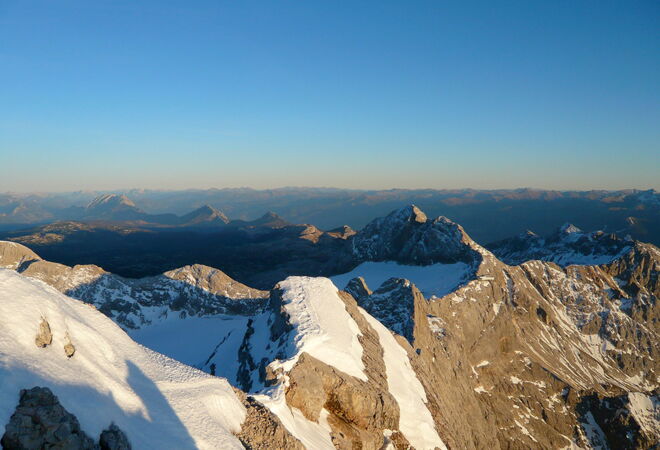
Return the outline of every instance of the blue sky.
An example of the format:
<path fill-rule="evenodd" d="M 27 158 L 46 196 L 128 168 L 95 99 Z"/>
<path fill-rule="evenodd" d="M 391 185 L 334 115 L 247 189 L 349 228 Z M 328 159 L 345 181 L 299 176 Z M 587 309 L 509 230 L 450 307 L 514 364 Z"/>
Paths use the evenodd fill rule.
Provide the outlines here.
<path fill-rule="evenodd" d="M 660 4 L 656 1 L 505 1 L 501 2 L 387 1 L 338 2 L 324 1 L 51 1 L 1 0 L 0 15 L 0 191 L 154 188 L 325 186 L 358 188 L 429 187 L 603 189 L 660 187 Z"/>

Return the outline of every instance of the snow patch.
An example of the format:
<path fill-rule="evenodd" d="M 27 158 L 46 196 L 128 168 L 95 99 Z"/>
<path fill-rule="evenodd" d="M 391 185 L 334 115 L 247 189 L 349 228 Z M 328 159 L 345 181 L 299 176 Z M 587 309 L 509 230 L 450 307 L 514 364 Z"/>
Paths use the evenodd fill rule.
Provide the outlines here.
<path fill-rule="evenodd" d="M 450 293 L 463 283 L 468 281 L 468 277 L 471 272 L 471 266 L 465 263 L 443 264 L 434 264 L 426 266 L 419 266 L 401 265 L 395 262 L 364 262 L 348 273 L 337 275 L 331 278 L 335 285 L 343 287 L 352 279 L 356 277 L 363 277 L 370 289 L 377 289 L 382 283 L 391 278 L 404 278 L 411 281 L 427 298 L 434 297 L 441 297 Z"/>

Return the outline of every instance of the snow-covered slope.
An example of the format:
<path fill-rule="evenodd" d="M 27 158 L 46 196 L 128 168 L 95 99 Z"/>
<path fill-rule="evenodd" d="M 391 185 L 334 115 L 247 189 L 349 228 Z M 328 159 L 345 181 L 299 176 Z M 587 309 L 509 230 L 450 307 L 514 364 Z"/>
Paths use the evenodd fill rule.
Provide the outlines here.
<path fill-rule="evenodd" d="M 407 354 L 388 329 L 362 309 L 359 310 L 378 334 L 379 340 L 383 348 L 383 353 L 389 390 L 395 398 L 400 408 L 400 416 L 399 427 L 402 433 L 416 449 L 447 448 L 440 438 L 435 428 L 433 418 L 426 405 L 427 399 L 425 391 L 410 363 Z"/>
<path fill-rule="evenodd" d="M 67 297 L 44 283 L 23 276 L 11 270 L 0 269 L 0 383 L 0 424 L 6 424 L 17 404 L 20 389 L 42 386 L 49 387 L 59 398 L 63 406 L 77 417 L 86 433 L 96 436 L 113 421 L 125 432 L 134 448 L 243 448 L 232 433 L 239 431 L 246 411 L 226 380 L 210 376 L 136 344 L 112 321 L 89 305 Z M 48 322 L 53 335 L 52 343 L 44 348 L 35 346 L 35 337 L 42 319 Z M 64 346 L 69 340 L 75 347 L 75 354 L 70 359 L 65 355 Z"/>

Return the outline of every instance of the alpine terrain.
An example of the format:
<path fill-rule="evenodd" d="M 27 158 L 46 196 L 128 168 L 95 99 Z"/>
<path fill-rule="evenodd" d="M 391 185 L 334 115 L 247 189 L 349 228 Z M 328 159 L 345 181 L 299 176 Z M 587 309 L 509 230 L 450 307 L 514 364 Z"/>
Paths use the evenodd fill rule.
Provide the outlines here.
<path fill-rule="evenodd" d="M 220 211 L 208 205 L 184 216 L 148 217 L 127 198 L 114 196 L 94 200 L 81 215 L 181 227 L 220 228 L 234 236 L 249 236 L 239 280 L 217 268 L 195 263 L 146 277 L 126 278 L 90 264 L 70 266 L 45 260 L 29 248 L 31 241 L 0 241 L 0 430 L 2 448 L 87 448 L 410 449 L 585 449 L 658 448 L 660 444 L 660 305 L 660 250 L 653 245 L 610 233 L 581 231 L 569 223 L 544 238 L 531 232 L 482 247 L 460 225 L 443 216 L 432 218 L 412 204 L 373 220 L 357 232 L 347 226 L 325 232 L 311 225 L 292 225 L 271 213 L 254 222 L 231 221 Z M 306 262 L 276 259 L 289 247 Z M 259 259 L 272 258 L 272 268 Z"/>

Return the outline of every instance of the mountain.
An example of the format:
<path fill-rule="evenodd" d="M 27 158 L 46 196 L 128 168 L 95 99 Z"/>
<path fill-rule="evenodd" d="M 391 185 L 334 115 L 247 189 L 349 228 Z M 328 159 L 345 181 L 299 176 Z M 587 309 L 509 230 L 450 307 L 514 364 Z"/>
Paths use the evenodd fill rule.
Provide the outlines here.
<path fill-rule="evenodd" d="M 392 212 L 384 218 L 375 219 L 356 234 L 352 240 L 352 248 L 354 256 L 360 261 L 395 261 L 403 264 L 426 265 L 437 263 L 472 263 L 481 259 L 479 252 L 472 247 L 473 242 L 459 225 L 442 216 L 431 221 L 417 206 L 411 205 Z"/>
<path fill-rule="evenodd" d="M 250 288 L 232 279 L 219 270 L 201 265 L 185 266 L 154 277 L 139 279 L 126 279 L 110 273 L 95 265 L 77 265 L 72 267 L 43 260 L 26 247 L 15 243 L 0 241 L 0 268 L 13 269 L 25 275 L 45 282 L 71 297 L 81 299 L 93 305 L 125 329 L 135 329 L 147 324 L 166 320 L 171 317 L 196 317 L 208 315 L 227 314 L 249 315 L 264 308 L 269 293 Z"/>
<path fill-rule="evenodd" d="M 494 243 L 487 246 L 500 259 L 508 264 L 514 265 L 536 259 L 553 262 L 562 266 L 574 264 L 606 264 L 619 257 L 631 249 L 633 242 L 631 238 L 621 239 L 616 234 L 599 231 L 587 233 L 572 225 L 567 223 L 548 236 L 541 237 L 530 231 L 515 237 Z"/>
<path fill-rule="evenodd" d="M 203 205 L 203 206 L 181 217 L 180 221 L 183 226 L 215 226 L 229 223 L 229 219 L 219 210 L 209 205 Z"/>
<path fill-rule="evenodd" d="M 186 364 L 229 381 L 245 405 L 264 413 L 284 447 L 329 448 L 407 448 L 408 444 L 416 448 L 654 448 L 660 444 L 658 318 L 660 250 L 651 244 L 624 240 L 626 250 L 604 263 L 563 265 L 535 259 L 511 266 L 474 241 L 461 226 L 443 217 L 431 219 L 417 207 L 409 206 L 377 219 L 347 239 L 324 237 L 339 245 L 323 256 L 341 259 L 343 271 L 326 278 L 285 273 L 269 292 L 258 291 L 232 280 L 217 269 L 201 266 L 184 267 L 159 276 L 128 281 L 97 268 L 52 267 L 29 249 L 12 243 L 0 243 L 0 264 L 64 290 L 72 283 L 77 287 L 70 291 L 121 325 L 135 341 Z M 574 243 L 582 240 L 581 231 L 568 225 L 557 232 L 562 239 Z M 255 440 L 265 436 L 246 419 L 241 428 Z M 89 283 L 87 271 L 113 282 Z M 564 243 L 546 251 L 562 252 Z M 140 313 L 121 315 L 123 309 Z"/>
<path fill-rule="evenodd" d="M 128 221 L 139 220 L 147 214 L 137 207 L 129 198 L 124 195 L 110 194 L 106 194 L 98 197 L 91 201 L 86 207 L 83 217 L 88 220 L 99 220 Z"/>
<path fill-rule="evenodd" d="M 157 326 L 161 331 L 159 342 L 181 351 L 182 341 L 188 358 L 200 353 L 196 347 L 205 346 L 210 352 L 208 372 L 228 372 L 235 386 L 245 386 L 254 395 L 248 396 L 237 389 L 232 390 L 224 379 L 208 376 L 137 345 L 101 313 L 63 295 L 35 278 L 46 278 L 41 273 L 0 269 L 1 303 L 8 327 L 2 327 L 10 339 L 0 341 L 4 358 L 0 362 L 0 373 L 6 373 L 14 382 L 0 386 L 3 400 L 2 416 L 6 423 L 20 388 L 34 384 L 48 386 L 67 409 L 79 419 L 81 429 L 94 437 L 112 422 L 124 432 L 134 448 L 234 448 L 240 442 L 248 448 L 273 448 L 349 448 L 359 443 L 375 449 L 393 443 L 424 448 L 446 448 L 438 434 L 433 416 L 425 404 L 425 390 L 408 361 L 408 353 L 382 325 L 359 310 L 351 297 L 338 291 L 328 279 L 292 277 L 279 284 L 271 294 L 268 306 L 248 319 L 246 327 L 230 327 L 236 316 L 211 313 L 205 318 L 180 315 L 155 323 L 143 323 L 136 336 Z M 209 320 L 220 342 L 199 340 L 202 321 Z M 34 345 L 34 329 L 48 327 L 46 350 Z M 9 268 L 25 258 L 13 245 L 5 243 L 14 261 L 2 260 Z M 128 407 L 143 404 L 151 419 L 147 426 L 141 414 L 128 414 Z M 269 360 L 270 382 L 265 372 L 251 367 L 258 362 L 263 369 Z M 75 352 L 69 358 L 61 346 L 75 344 Z M 185 270 L 172 275 L 186 280 L 194 275 Z M 186 347 L 191 333 L 197 336 L 195 347 Z M 8 314 L 18 302 L 22 303 L 20 314 Z M 121 378 L 123 364 L 128 365 L 128 379 Z M 85 377 L 85 382 L 72 386 L 76 376 Z M 45 366 L 51 375 L 33 374 Z M 107 384 L 113 386 L 109 396 L 101 389 Z M 227 339 L 232 332 L 243 334 L 237 339 Z M 208 290 L 208 275 L 199 286 Z M 20 374 L 15 367 L 29 367 Z M 174 311 L 176 298 L 168 303 Z M 347 344 L 351 349 L 346 359 Z"/>
<path fill-rule="evenodd" d="M 531 229 L 545 236 L 567 221 L 587 230 L 603 229 L 608 233 L 615 232 L 623 236 L 629 234 L 635 239 L 660 245 L 660 193 L 654 190 L 584 191 L 555 191 L 531 189 L 491 190 L 460 189 L 448 190 L 421 189 L 355 190 L 308 188 L 288 188 L 265 190 L 242 188 L 174 191 L 152 190 L 132 190 L 114 193 L 126 195 L 150 215 L 170 214 L 179 217 L 206 203 L 220 209 L 233 220 L 252 221 L 268 210 L 273 210 L 292 223 L 309 223 L 327 231 L 346 224 L 356 229 L 363 227 L 375 217 L 379 217 L 406 204 L 416 204 L 432 217 L 445 216 L 461 224 L 468 233 L 479 242 L 484 243 L 499 241 Z M 29 225 L 82 220 L 85 205 L 104 192 L 34 193 L 32 194 L 0 193 L 0 230 L 25 228 Z"/>

